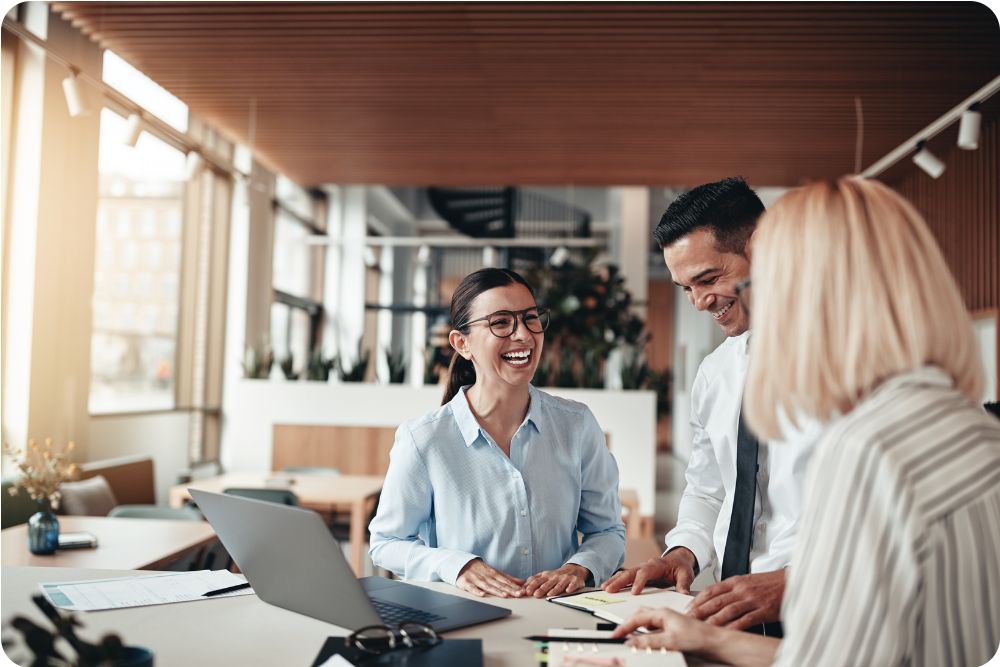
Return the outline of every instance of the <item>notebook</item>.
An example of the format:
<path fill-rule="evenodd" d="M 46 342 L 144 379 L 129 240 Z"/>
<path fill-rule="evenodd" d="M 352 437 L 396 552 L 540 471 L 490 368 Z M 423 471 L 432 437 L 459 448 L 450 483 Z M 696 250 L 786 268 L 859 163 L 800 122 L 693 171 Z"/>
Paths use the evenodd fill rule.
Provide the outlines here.
<path fill-rule="evenodd" d="M 598 617 L 618 624 L 622 623 L 642 607 L 666 607 L 682 613 L 686 612 L 693 596 L 662 588 L 647 587 L 638 595 L 633 595 L 627 590 L 617 593 L 607 593 L 598 589 L 549 598 L 551 602 L 590 613 Z"/>

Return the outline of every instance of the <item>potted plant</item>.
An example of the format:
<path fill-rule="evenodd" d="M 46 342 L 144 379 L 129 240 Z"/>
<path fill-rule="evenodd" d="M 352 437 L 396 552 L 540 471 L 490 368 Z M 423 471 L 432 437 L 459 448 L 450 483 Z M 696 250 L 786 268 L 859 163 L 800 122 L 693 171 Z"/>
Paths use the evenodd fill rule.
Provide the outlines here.
<path fill-rule="evenodd" d="M 46 438 L 40 447 L 34 439 L 30 439 L 25 449 L 15 448 L 4 442 L 4 450 L 12 459 L 20 474 L 10 489 L 11 496 L 23 491 L 38 504 L 38 511 L 28 519 L 29 550 L 36 554 L 52 554 L 58 546 L 59 524 L 54 512 L 59 506 L 61 498 L 60 485 L 73 479 L 77 471 L 76 464 L 69 461 L 69 457 L 76 445 L 71 441 L 61 449 L 54 447 L 52 438 Z"/>
<path fill-rule="evenodd" d="M 401 350 L 394 354 L 390 349 L 385 349 L 384 352 L 389 372 L 389 383 L 400 384 L 404 382 L 406 373 L 406 361 L 404 353 Z"/>

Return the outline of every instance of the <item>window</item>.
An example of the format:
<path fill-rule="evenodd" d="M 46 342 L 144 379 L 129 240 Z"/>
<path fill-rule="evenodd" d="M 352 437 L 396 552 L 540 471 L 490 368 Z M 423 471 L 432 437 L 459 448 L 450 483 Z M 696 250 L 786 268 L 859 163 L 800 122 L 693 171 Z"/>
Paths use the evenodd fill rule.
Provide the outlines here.
<path fill-rule="evenodd" d="M 151 79 L 110 50 L 105 50 L 103 60 L 103 81 L 117 89 L 136 103 L 182 133 L 188 130 L 188 109 L 186 105 Z"/>
<path fill-rule="evenodd" d="M 294 375 L 303 375 L 319 338 L 319 330 L 323 311 L 321 303 L 323 268 L 323 247 L 307 243 L 309 236 L 325 233 L 316 221 L 316 209 L 321 209 L 310 195 L 283 177 L 279 177 L 276 184 L 276 198 L 274 202 L 274 239 L 272 273 L 273 300 L 271 311 L 271 343 L 276 363 L 286 362 L 290 358 Z"/>
<path fill-rule="evenodd" d="M 88 405 L 92 414 L 174 408 L 175 375 L 185 178 L 185 154 L 145 131 L 134 148 L 126 146 L 121 139 L 126 129 L 126 120 L 109 109 L 102 109 L 100 121 L 99 180 L 91 353 L 91 386 Z"/>

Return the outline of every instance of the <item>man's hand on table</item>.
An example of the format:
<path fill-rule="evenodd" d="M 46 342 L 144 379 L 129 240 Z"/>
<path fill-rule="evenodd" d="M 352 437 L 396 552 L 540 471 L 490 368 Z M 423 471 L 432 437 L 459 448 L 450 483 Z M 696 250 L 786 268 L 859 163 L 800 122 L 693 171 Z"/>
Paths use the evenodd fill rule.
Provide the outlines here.
<path fill-rule="evenodd" d="M 741 630 L 748 627 L 768 622 L 778 621 L 780 617 L 780 609 L 785 586 L 785 569 L 777 571 L 734 576 L 706 588 L 694 599 L 688 611 L 689 615 L 715 625 Z"/>
<path fill-rule="evenodd" d="M 650 559 L 641 566 L 620 571 L 603 584 L 602 589 L 607 592 L 614 593 L 631 584 L 631 593 L 638 596 L 647 584 L 664 587 L 675 585 L 678 592 L 688 593 L 695 576 L 694 569 L 696 562 L 694 554 L 686 547 L 677 547 L 661 557 Z"/>
<path fill-rule="evenodd" d="M 567 564 L 556 570 L 544 571 L 535 574 L 528 578 L 524 588 L 525 594 L 539 598 L 558 595 L 565 593 L 571 593 L 583 587 L 590 573 L 588 569 L 576 564 Z"/>
<path fill-rule="evenodd" d="M 505 598 L 512 597 L 523 597 L 525 580 L 509 575 L 490 566 L 478 558 L 468 562 L 460 572 L 456 582 L 458 588 L 481 597 L 492 595 Z"/>

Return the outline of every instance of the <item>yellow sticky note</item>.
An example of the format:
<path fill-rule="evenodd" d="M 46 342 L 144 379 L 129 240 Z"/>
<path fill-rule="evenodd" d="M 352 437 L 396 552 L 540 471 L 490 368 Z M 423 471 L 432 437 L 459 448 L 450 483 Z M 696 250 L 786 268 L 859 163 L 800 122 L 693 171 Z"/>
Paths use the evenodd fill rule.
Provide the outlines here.
<path fill-rule="evenodd" d="M 624 602 L 626 598 L 605 593 L 598 591 L 582 594 L 577 596 L 572 599 L 572 603 L 577 606 L 585 607 L 589 608 Z"/>

